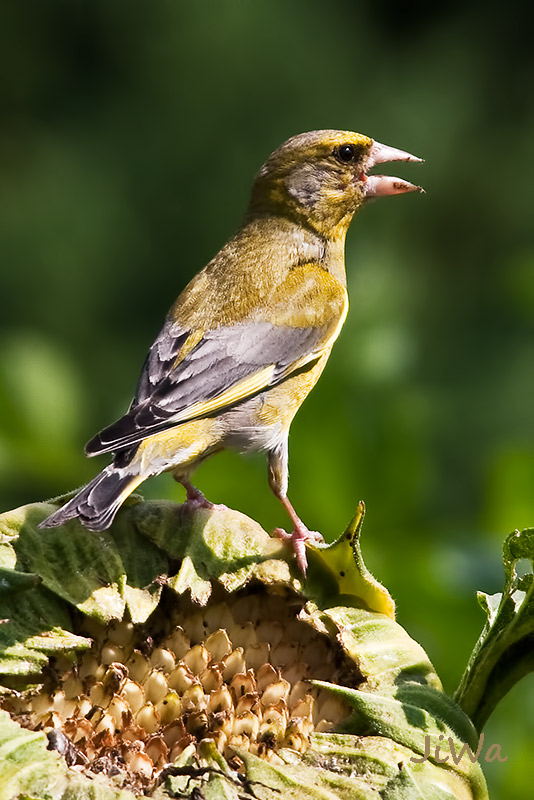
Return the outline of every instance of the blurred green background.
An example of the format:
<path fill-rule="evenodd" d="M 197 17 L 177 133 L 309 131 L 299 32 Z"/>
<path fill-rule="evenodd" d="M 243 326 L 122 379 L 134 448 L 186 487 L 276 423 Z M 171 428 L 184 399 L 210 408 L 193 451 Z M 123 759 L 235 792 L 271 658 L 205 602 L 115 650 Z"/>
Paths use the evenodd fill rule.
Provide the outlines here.
<path fill-rule="evenodd" d="M 426 165 L 396 165 L 393 171 L 425 186 L 427 195 L 383 199 L 367 206 L 354 222 L 346 244 L 351 311 L 326 371 L 292 426 L 290 498 L 306 522 L 330 538 L 341 533 L 361 497 L 368 506 L 363 547 L 368 564 L 397 599 L 399 621 L 425 646 L 450 692 L 454 689 L 484 620 L 475 600 L 476 589 L 497 592 L 501 588 L 500 543 L 509 530 L 534 524 L 533 356 L 534 256 L 529 230 L 532 216 L 532 66 L 525 4 L 438 4 L 423 11 L 392 3 L 270 2 L 34 2 L 24 0 L 0 5 L 1 100 L 0 159 L 1 356 L 0 361 L 0 507 L 4 509 L 67 491 L 89 479 L 105 462 L 84 459 L 83 443 L 127 408 L 145 354 L 175 296 L 240 224 L 254 173 L 273 149 L 294 133 L 324 127 L 353 129 L 426 158 Z M 487 742 L 499 742 L 509 761 L 486 767 L 493 798 L 525 800 L 534 745 L 534 681 L 530 676 L 511 693 L 486 728 Z M 208 497 L 252 514 L 267 528 L 288 522 L 267 487 L 264 458 L 223 454 L 202 467 L 195 478 Z M 145 496 L 181 499 L 181 491 L 168 475 L 144 484 Z"/>

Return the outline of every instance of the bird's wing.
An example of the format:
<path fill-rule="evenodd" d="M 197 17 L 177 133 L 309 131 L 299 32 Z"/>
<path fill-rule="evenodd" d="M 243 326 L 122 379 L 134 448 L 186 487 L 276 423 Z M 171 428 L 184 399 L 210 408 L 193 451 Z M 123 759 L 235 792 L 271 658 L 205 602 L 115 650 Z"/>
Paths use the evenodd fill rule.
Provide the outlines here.
<path fill-rule="evenodd" d="M 277 307 L 284 297 L 283 286 L 279 286 L 262 314 L 270 319 L 252 319 L 193 333 L 169 318 L 147 356 L 139 382 L 135 399 L 127 414 L 97 435 L 85 448 L 88 455 L 120 450 L 135 444 L 156 433 L 179 424 L 220 412 L 279 383 L 297 371 L 311 367 L 336 338 L 346 313 L 346 293 L 340 283 L 333 287 L 329 276 L 323 282 L 328 285 L 321 289 L 309 277 L 297 295 L 299 305 L 289 314 L 287 295 L 283 306 Z"/>

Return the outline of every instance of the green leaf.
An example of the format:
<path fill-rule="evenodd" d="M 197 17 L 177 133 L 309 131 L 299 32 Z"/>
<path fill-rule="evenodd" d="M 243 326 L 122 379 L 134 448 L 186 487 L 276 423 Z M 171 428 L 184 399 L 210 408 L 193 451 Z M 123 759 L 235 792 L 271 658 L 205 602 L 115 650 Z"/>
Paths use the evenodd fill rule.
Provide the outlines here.
<path fill-rule="evenodd" d="M 43 654 L 25 647 L 21 644 L 14 644 L 0 651 L 0 674 L 7 676 L 21 676 L 28 679 L 30 676 L 40 674 L 43 668 L 48 662 L 48 657 Z"/>
<path fill-rule="evenodd" d="M 57 528 L 39 530 L 38 524 L 55 510 L 55 506 L 44 504 L 33 504 L 1 516 L 0 530 L 9 537 L 17 555 L 17 568 L 38 574 L 47 588 L 87 614 L 103 621 L 122 618 L 125 606 L 123 591 L 124 568 L 113 539 L 108 533 L 90 533 L 75 519 Z"/>
<path fill-rule="evenodd" d="M 247 780 L 257 796 L 270 800 L 282 798 L 286 800 L 301 800 L 307 798 L 314 800 L 377 800 L 379 796 L 375 790 L 369 786 L 365 778 L 325 769 L 319 769 L 310 766 L 299 759 L 296 753 L 292 754 L 288 751 L 282 751 L 283 756 L 292 760 L 282 765 L 270 763 L 245 751 L 237 750 L 236 752 L 245 763 Z"/>
<path fill-rule="evenodd" d="M 21 572 L 11 569 L 0 567 L 0 598 L 6 595 L 11 596 L 16 593 L 30 589 L 38 585 L 42 581 L 39 575 L 32 573 Z"/>
<path fill-rule="evenodd" d="M 16 553 L 11 544 L 7 541 L 8 537 L 3 531 L 2 524 L 2 518 L 0 515 L 0 567 L 7 569 L 14 569 L 17 559 Z"/>
<path fill-rule="evenodd" d="M 405 763 L 400 765 L 398 775 L 390 781 L 381 794 L 382 800 L 457 800 L 459 795 L 454 795 L 446 789 L 441 786 L 437 785 L 430 787 L 423 787 L 416 781 L 414 773 Z"/>
<path fill-rule="evenodd" d="M 330 599 L 343 597 L 347 604 L 378 612 L 394 619 L 395 611 L 394 602 L 386 588 L 381 585 L 366 568 L 360 548 L 360 539 L 365 511 L 364 503 L 360 502 L 356 513 L 346 531 L 333 544 L 308 548 L 309 565 L 305 589 L 308 596 L 320 605 L 325 606 Z"/>
<path fill-rule="evenodd" d="M 517 573 L 518 560 L 529 560 L 532 569 L 534 562 L 534 528 L 521 531 L 515 531 L 508 536 L 503 545 L 503 560 L 505 575 L 505 585 L 502 594 L 488 595 L 481 592 L 478 596 L 479 602 L 486 614 L 487 619 L 455 695 L 457 701 L 474 722 L 479 732 L 496 706 L 509 690 L 523 677 L 534 670 L 534 577 L 532 572 L 522 576 Z"/>
<path fill-rule="evenodd" d="M 60 599 L 44 587 L 40 586 L 13 597 L 0 597 L 0 618 L 5 620 L 0 626 L 0 673 L 6 675 L 29 675 L 39 673 L 47 662 L 50 654 L 61 652 L 70 652 L 90 647 L 91 641 L 70 632 L 71 622 L 67 609 Z"/>
<path fill-rule="evenodd" d="M 465 751 L 461 758 L 457 760 L 466 742 L 471 745 L 472 752 L 476 751 L 478 738 L 473 726 L 457 705 L 444 694 L 426 686 L 406 685 L 400 686 L 394 698 L 370 692 L 341 687 L 321 681 L 312 681 L 315 685 L 328 689 L 344 700 L 358 713 L 344 725 L 349 733 L 364 732 L 390 739 L 408 748 L 413 758 L 424 757 L 433 762 L 437 747 L 441 757 L 448 757 L 448 767 L 460 773 L 470 782 L 474 797 L 485 798 L 485 782 L 478 763 L 473 763 Z M 357 731 L 352 730 L 356 725 Z"/>
<path fill-rule="evenodd" d="M 161 596 L 162 586 L 169 571 L 169 561 L 164 552 L 142 534 L 132 522 L 131 519 L 133 504 L 121 510 L 110 532 L 125 572 L 124 593 L 127 608 L 134 623 L 144 623 L 158 605 Z"/>
<path fill-rule="evenodd" d="M 188 590 L 190 591 L 192 600 L 202 606 L 206 605 L 211 595 L 212 588 L 211 581 L 202 578 L 197 572 L 193 559 L 187 554 L 182 561 L 177 575 L 169 580 L 168 585 L 178 594 L 182 594 Z"/>
<path fill-rule="evenodd" d="M 429 798 L 443 800 L 472 800 L 473 794 L 469 781 L 463 776 L 453 770 L 436 766 L 430 761 L 414 764 L 410 759 L 415 755 L 413 751 L 393 740 L 377 736 L 354 736 L 337 733 L 315 734 L 311 736 L 311 748 L 304 756 L 304 761 L 350 775 L 365 776 L 368 785 L 376 790 L 379 797 L 389 800 Z M 480 798 L 487 797 L 481 793 Z"/>
<path fill-rule="evenodd" d="M 140 531 L 151 539 L 170 556 L 182 562 L 177 575 L 168 583 L 179 595 L 190 588 L 192 599 L 204 606 L 212 592 L 211 581 L 216 580 L 229 591 L 234 591 L 255 577 L 267 583 L 278 581 L 289 583 L 293 581 L 289 565 L 286 560 L 290 555 L 282 543 L 268 535 L 259 524 L 239 512 L 224 508 L 200 509 L 190 512 L 182 506 L 172 503 L 148 502 L 131 507 L 132 519 Z"/>
<path fill-rule="evenodd" d="M 404 629 L 390 617 L 386 615 L 351 606 L 347 604 L 309 611 L 310 620 L 320 631 L 321 623 L 330 629 L 335 626 L 338 640 L 350 657 L 356 663 L 370 690 L 390 692 L 392 688 L 396 689 L 400 682 L 415 681 L 441 690 L 442 686 L 432 664 L 422 647 L 410 637 Z"/>

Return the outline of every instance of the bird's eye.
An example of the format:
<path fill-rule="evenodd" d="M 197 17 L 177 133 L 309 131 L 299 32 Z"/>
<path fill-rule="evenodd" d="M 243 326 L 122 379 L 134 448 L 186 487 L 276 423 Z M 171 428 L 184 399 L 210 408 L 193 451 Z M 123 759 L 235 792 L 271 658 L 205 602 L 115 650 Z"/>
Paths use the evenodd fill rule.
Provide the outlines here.
<path fill-rule="evenodd" d="M 341 161 L 347 163 L 351 161 L 355 158 L 356 152 L 355 147 L 351 144 L 343 144 L 338 147 L 335 152 L 336 157 Z"/>

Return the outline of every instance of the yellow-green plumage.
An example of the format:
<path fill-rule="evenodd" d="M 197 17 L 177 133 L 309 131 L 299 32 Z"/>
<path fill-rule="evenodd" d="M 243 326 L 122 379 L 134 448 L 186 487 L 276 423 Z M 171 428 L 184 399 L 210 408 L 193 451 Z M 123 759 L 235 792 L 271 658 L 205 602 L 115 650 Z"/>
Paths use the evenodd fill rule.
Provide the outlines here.
<path fill-rule="evenodd" d="M 419 160 L 360 135 L 344 131 L 316 131 L 292 138 L 272 154 L 255 178 L 250 205 L 241 229 L 185 288 L 169 312 L 163 328 L 147 356 L 130 411 L 88 443 L 87 454 L 114 452 L 114 462 L 42 525 L 48 527 L 77 516 L 88 529 L 101 530 L 109 526 L 122 501 L 147 477 L 169 470 L 186 486 L 189 502 L 207 503 L 188 481 L 192 471 L 205 458 L 223 448 L 267 451 L 270 487 L 284 503 L 295 526 L 293 540 L 301 568 L 306 567 L 303 542 L 309 535 L 287 499 L 287 438 L 292 418 L 320 375 L 348 310 L 344 261 L 344 239 L 352 217 L 367 197 L 415 190 L 413 185 L 390 178 L 366 175 L 366 168 L 385 160 Z"/>

